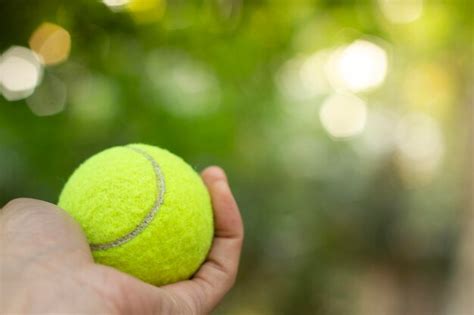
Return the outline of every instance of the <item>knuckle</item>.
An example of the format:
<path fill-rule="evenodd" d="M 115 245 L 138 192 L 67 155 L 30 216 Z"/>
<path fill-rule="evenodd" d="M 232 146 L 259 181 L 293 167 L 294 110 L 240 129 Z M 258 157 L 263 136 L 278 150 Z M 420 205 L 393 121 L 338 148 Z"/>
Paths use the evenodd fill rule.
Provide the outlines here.
<path fill-rule="evenodd" d="M 32 226 L 36 224 L 37 222 L 48 221 L 48 217 L 50 217 L 53 212 L 49 203 L 33 199 L 27 198 L 17 198 L 7 203 L 2 209 L 1 213 L 3 221 L 7 223 L 6 226 L 9 226 L 13 228 L 20 226 L 23 228 L 27 228 Z"/>
<path fill-rule="evenodd" d="M 29 200 L 26 198 L 20 198 L 9 201 L 2 209 L 1 213 L 3 221 L 11 223 L 21 222 L 22 221 L 29 217 L 30 210 L 28 206 Z"/>
<path fill-rule="evenodd" d="M 20 197 L 22 198 L 17 198 L 10 201 L 2 208 L 1 207 L 2 211 L 6 211 L 12 209 L 22 208 L 23 206 L 31 201 L 31 200 L 32 199 Z"/>

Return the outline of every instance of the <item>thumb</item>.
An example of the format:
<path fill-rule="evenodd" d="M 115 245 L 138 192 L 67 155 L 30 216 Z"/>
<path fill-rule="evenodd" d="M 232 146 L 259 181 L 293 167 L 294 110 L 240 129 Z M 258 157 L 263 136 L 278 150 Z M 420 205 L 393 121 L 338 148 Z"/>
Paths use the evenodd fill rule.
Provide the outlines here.
<path fill-rule="evenodd" d="M 71 260 L 70 266 L 75 266 L 81 262 L 91 262 L 92 258 L 89 247 L 84 234 L 81 229 L 78 223 L 63 210 L 50 203 L 33 199 L 20 198 L 10 202 L 1 209 L 0 214 L 0 244 L 2 260 L 15 259 L 16 263 L 19 259 L 26 264 L 32 263 L 42 259 L 47 259 L 52 262 L 59 261 L 64 265 L 65 260 Z"/>

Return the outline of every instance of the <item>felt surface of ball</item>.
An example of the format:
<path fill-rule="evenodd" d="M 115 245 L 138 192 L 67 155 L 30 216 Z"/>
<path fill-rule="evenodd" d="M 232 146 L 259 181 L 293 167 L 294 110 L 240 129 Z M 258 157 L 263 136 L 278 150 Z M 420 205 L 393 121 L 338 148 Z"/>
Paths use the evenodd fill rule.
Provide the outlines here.
<path fill-rule="evenodd" d="M 165 150 L 152 146 L 141 144 L 132 144 L 127 146 L 115 147 L 103 151 L 93 156 L 80 165 L 67 181 L 59 198 L 58 205 L 66 211 L 81 224 L 89 243 L 96 262 L 114 267 L 152 284 L 162 285 L 187 279 L 191 277 L 205 260 L 213 240 L 213 215 L 209 194 L 199 175 L 180 158 Z"/>

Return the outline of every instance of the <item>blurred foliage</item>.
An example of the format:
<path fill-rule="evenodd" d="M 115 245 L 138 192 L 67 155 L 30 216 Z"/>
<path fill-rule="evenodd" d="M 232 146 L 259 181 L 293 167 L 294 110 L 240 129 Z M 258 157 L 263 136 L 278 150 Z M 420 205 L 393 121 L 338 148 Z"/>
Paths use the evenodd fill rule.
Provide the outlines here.
<path fill-rule="evenodd" d="M 424 1 L 420 15 L 408 23 L 394 23 L 381 8 L 386 1 L 254 1 L 226 0 L 153 2 L 152 10 L 164 10 L 162 14 L 130 9 L 112 10 L 99 1 L 0 0 L 0 53 L 15 45 L 27 47 L 30 36 L 43 21 L 58 24 L 70 33 L 72 45 L 70 58 L 62 64 L 46 67 L 42 84 L 62 84 L 66 90 L 66 105 L 54 115 L 39 117 L 29 108 L 38 102 L 32 99 L 10 102 L 0 97 L 0 205 L 15 197 L 26 196 L 55 202 L 63 184 L 80 161 L 105 148 L 136 141 L 162 146 L 181 156 L 197 169 L 216 163 L 226 169 L 243 213 L 246 229 L 246 241 L 238 283 L 216 314 L 440 314 L 450 279 L 461 217 L 468 197 L 468 143 L 469 108 L 472 104 L 473 9 L 471 1 Z M 284 67 L 319 52 L 330 53 L 361 38 L 376 43 L 387 52 L 388 68 L 383 85 L 356 94 L 367 104 L 368 116 L 364 131 L 347 139 L 335 139 L 324 129 L 318 113 L 326 98 L 337 90 L 331 83 L 303 98 L 300 84 L 287 75 Z M 383 308 L 388 296 L 398 305 L 392 313 Z M 434 150 L 417 151 L 417 147 L 429 147 L 437 140 Z M 52 98 L 47 93 L 38 101 L 47 103 Z M 408 7 L 418 1 L 405 1 Z"/>

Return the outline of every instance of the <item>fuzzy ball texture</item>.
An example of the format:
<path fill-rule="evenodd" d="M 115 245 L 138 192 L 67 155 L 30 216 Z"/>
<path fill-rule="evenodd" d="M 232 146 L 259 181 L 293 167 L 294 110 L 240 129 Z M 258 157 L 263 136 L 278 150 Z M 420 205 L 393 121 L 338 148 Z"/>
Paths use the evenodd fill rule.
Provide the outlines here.
<path fill-rule="evenodd" d="M 194 274 L 206 258 L 213 239 L 213 215 L 209 194 L 199 175 L 180 158 L 165 150 L 152 146 L 141 144 L 130 145 L 110 148 L 93 156 L 80 165 L 67 182 L 60 196 L 58 205 L 66 211 L 80 223 L 86 235 L 96 262 L 114 267 L 152 284 L 163 285 L 187 279 Z"/>

